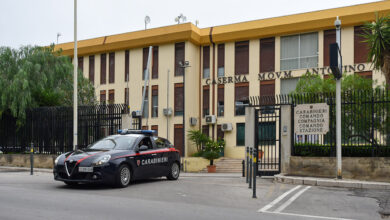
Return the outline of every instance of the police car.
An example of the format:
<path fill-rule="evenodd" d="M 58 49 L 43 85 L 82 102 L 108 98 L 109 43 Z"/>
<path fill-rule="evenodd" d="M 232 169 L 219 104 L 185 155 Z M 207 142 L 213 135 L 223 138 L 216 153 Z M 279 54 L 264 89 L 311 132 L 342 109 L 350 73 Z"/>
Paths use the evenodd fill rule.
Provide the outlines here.
<path fill-rule="evenodd" d="M 68 185 L 75 185 L 79 183 L 100 183 L 111 184 L 120 187 L 126 187 L 132 180 L 166 176 L 170 180 L 178 180 L 180 172 L 180 158 L 179 153 L 168 140 L 153 135 L 154 131 L 148 130 L 120 130 L 118 135 L 112 135 L 102 139 L 87 147 L 87 149 L 73 151 L 61 155 L 56 158 L 53 172 L 55 180 L 62 181 Z"/>

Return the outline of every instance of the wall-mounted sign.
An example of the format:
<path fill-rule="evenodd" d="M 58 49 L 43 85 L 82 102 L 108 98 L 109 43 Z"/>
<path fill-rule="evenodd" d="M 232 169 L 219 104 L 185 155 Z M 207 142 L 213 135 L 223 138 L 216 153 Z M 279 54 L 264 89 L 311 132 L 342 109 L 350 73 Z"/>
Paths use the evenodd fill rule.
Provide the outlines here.
<path fill-rule="evenodd" d="M 297 105 L 294 109 L 294 122 L 295 126 L 294 130 L 297 135 L 325 134 L 329 131 L 329 106 L 325 103 L 320 103 L 316 104 L 305 104 Z"/>
<path fill-rule="evenodd" d="M 216 80 L 206 79 L 206 83 L 207 85 L 214 84 L 225 84 L 234 83 L 249 82 L 246 76 L 247 75 L 236 75 L 234 76 L 222 77 L 218 77 Z M 258 76 L 258 81 L 271 80 L 283 78 L 292 78 L 292 72 L 293 71 L 289 70 L 287 71 L 273 72 L 269 72 L 259 73 Z M 365 71 L 365 65 L 363 64 L 355 64 L 353 65 L 346 65 L 341 68 L 343 68 L 343 72 L 360 72 Z M 306 69 L 306 72 L 310 72 L 314 74 L 321 74 L 323 75 L 328 74 L 332 74 L 330 67 L 324 67 L 320 68 L 316 67 L 318 68 L 312 68 Z"/>

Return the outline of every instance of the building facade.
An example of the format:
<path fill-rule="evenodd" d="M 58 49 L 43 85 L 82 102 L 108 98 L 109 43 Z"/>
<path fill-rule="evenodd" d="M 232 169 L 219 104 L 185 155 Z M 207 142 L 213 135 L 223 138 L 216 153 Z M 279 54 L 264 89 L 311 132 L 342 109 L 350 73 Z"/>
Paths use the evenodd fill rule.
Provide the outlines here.
<path fill-rule="evenodd" d="M 344 71 L 348 74 L 356 74 L 373 79 L 375 84 L 382 84 L 385 78 L 381 72 L 373 70 L 367 59 L 368 47 L 361 36 L 363 24 L 374 20 L 376 11 L 381 15 L 390 14 L 390 1 L 371 3 L 319 11 L 207 28 L 200 29 L 192 24 L 188 23 L 78 41 L 78 65 L 85 75 L 94 84 L 98 101 L 114 103 L 127 103 L 132 111 L 141 110 L 142 96 L 149 46 L 153 46 L 151 75 L 147 95 L 144 101 L 143 128 L 157 130 L 159 136 L 167 137 L 185 156 L 189 156 L 197 150 L 187 138 L 187 131 L 191 129 L 200 129 L 214 139 L 224 138 L 226 142 L 225 156 L 235 158 L 243 158 L 245 149 L 245 105 L 247 96 L 265 96 L 288 93 L 294 90 L 300 77 L 308 71 L 319 74 L 322 78 L 330 75 L 329 62 L 329 44 L 334 43 L 336 39 L 334 21 L 338 15 L 342 23 L 341 44 Z M 73 56 L 73 43 L 57 44 L 56 49 L 62 48 L 64 55 Z M 216 123 L 212 125 L 206 123 L 205 118 L 206 114 L 216 116 Z M 222 124 L 232 124 L 232 131 L 221 131 Z M 166 116 L 162 111 L 166 108 L 172 108 L 172 115 Z M 181 68 L 180 62 L 189 61 L 189 67 Z M 197 119 L 196 123 L 190 124 L 193 119 Z"/>

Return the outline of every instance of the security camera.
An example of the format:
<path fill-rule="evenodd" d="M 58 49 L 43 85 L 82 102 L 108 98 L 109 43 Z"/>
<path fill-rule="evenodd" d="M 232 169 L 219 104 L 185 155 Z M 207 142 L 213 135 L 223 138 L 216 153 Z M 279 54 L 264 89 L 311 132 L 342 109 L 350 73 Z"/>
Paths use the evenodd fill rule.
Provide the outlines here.
<path fill-rule="evenodd" d="M 338 30 L 341 26 L 341 20 L 339 20 L 338 16 L 334 23 L 335 26 Z"/>
<path fill-rule="evenodd" d="M 185 61 L 185 65 L 188 66 L 189 65 L 189 61 Z"/>
<path fill-rule="evenodd" d="M 183 66 L 183 65 L 182 61 L 179 61 L 179 65 L 182 66 Z"/>

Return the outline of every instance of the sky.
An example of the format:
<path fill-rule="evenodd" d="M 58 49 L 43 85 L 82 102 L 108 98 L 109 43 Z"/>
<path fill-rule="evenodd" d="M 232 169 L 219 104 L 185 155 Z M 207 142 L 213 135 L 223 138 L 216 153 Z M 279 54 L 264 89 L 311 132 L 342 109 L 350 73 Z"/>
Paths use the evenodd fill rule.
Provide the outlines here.
<path fill-rule="evenodd" d="M 261 0 L 195 0 L 191 1 L 179 0 L 145 0 L 141 1 L 131 0 L 77 0 L 78 20 L 78 40 L 88 39 L 98 37 L 140 30 L 145 29 L 144 16 L 149 16 L 151 21 L 146 28 L 162 27 L 175 24 L 175 18 L 181 14 L 185 15 L 188 22 L 199 21 L 198 27 L 202 28 L 247 21 L 326 9 L 372 2 L 379 0 L 276 0 L 269 1 Z M 58 39 L 58 43 L 73 42 L 74 8 L 74 0 L 1 0 L 0 11 L 0 46 L 7 46 L 15 48 L 26 45 L 36 45 L 45 46 L 57 42 L 57 33 L 62 34 Z"/>

